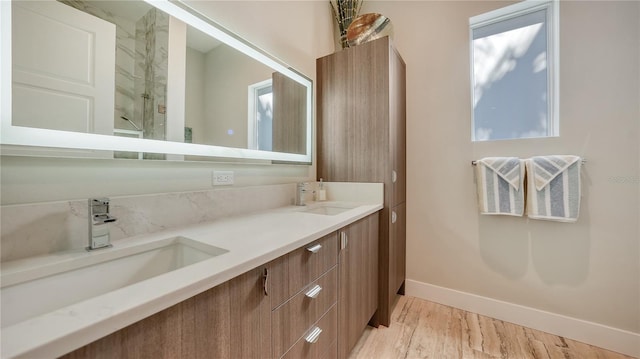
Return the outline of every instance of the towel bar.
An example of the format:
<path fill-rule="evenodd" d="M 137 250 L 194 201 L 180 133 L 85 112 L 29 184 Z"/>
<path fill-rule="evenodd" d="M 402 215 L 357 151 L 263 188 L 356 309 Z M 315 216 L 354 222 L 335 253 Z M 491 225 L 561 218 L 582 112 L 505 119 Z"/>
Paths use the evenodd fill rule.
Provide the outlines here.
<path fill-rule="evenodd" d="M 477 165 L 477 161 L 476 160 L 472 160 L 471 163 L 472 166 L 476 166 Z M 586 159 L 582 159 L 581 162 L 583 164 L 587 163 L 586 162 Z"/>

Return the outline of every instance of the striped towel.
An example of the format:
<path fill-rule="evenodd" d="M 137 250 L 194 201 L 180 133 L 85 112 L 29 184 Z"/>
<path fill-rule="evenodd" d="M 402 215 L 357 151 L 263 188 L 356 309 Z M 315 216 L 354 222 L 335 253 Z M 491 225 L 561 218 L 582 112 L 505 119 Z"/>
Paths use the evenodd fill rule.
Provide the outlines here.
<path fill-rule="evenodd" d="M 527 173 L 528 179 L 527 214 L 530 218 L 552 220 L 566 222 L 574 222 L 578 219 L 581 194 L 580 172 L 581 164 L 581 157 L 569 155 L 556 155 L 554 156 L 537 156 L 526 160 Z"/>
<path fill-rule="evenodd" d="M 515 157 L 489 157 L 477 161 L 476 168 L 476 179 L 480 214 L 501 215 L 522 216 L 524 212 L 524 175 L 525 167 L 523 161 Z"/>

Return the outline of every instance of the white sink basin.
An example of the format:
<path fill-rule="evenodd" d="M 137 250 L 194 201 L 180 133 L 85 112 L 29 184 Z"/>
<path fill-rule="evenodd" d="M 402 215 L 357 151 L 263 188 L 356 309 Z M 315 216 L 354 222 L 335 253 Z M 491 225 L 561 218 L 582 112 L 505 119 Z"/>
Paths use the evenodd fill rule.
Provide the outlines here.
<path fill-rule="evenodd" d="M 324 215 L 336 215 L 355 208 L 356 207 L 346 205 L 326 204 L 315 204 L 306 209 L 305 209 L 300 212 L 308 213 Z"/>
<path fill-rule="evenodd" d="M 228 252 L 227 250 L 182 237 L 174 237 L 143 244 L 103 249 L 88 253 L 82 253 L 71 259 L 64 260 L 21 272 L 3 271 L 0 293 L 1 305 L 1 327 L 3 328 L 112 291 L 164 274 Z"/>

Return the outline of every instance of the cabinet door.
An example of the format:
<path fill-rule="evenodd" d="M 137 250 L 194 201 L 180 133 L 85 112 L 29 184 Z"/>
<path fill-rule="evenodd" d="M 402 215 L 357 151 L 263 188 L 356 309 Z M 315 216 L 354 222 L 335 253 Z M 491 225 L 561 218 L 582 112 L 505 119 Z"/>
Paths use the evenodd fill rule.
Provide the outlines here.
<path fill-rule="evenodd" d="M 406 67 L 403 60 L 395 48 L 391 47 L 390 54 L 389 112 L 390 149 L 392 176 L 392 190 L 390 207 L 392 207 L 405 202 L 406 198 Z"/>
<path fill-rule="evenodd" d="M 387 182 L 390 177 L 389 150 L 389 43 L 386 37 L 317 59 L 317 107 L 318 177 L 334 182 Z"/>
<path fill-rule="evenodd" d="M 271 351 L 270 322 L 270 308 L 263 289 L 263 277 L 264 267 L 259 267 L 140 321 L 63 356 L 64 359 L 79 358 L 251 358 L 268 358 Z"/>
<path fill-rule="evenodd" d="M 346 358 L 361 336 L 368 322 L 377 309 L 378 301 L 378 215 L 377 213 L 346 227 L 338 232 L 341 244 L 341 250 L 339 256 L 339 286 L 338 309 L 338 358 Z"/>
<path fill-rule="evenodd" d="M 348 66 L 349 57 L 346 51 L 326 56 L 317 60 L 317 131 L 317 155 L 318 161 L 317 168 L 318 176 L 327 181 L 342 182 L 349 181 L 348 173 L 349 139 L 347 135 L 350 125 L 350 120 L 353 116 L 353 108 L 349 103 L 348 93 L 352 91 L 352 83 L 349 79 L 350 73 Z"/>
<path fill-rule="evenodd" d="M 265 267 L 258 267 L 188 300 L 183 303 L 183 357 L 188 358 L 267 358 L 271 352 L 270 321 L 271 313 L 268 300 L 264 290 L 264 279 Z"/>
<path fill-rule="evenodd" d="M 391 296 L 390 301 L 392 304 L 395 298 L 395 293 L 399 293 L 403 294 L 404 290 L 403 286 L 406 274 L 406 203 L 401 204 L 392 208 L 391 217 L 389 244 L 389 268 L 390 292 Z"/>
<path fill-rule="evenodd" d="M 182 329 L 181 304 L 171 307 L 95 341 L 60 357 L 62 359 L 83 359 L 87 358 L 96 359 L 127 358 L 174 358 L 181 357 L 182 349 L 181 333 Z"/>

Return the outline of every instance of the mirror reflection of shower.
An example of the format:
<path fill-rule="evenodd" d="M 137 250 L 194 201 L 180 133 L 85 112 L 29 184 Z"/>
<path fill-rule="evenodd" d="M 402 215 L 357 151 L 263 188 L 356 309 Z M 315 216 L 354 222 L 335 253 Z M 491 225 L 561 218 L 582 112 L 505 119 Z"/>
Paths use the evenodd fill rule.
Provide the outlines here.
<path fill-rule="evenodd" d="M 140 132 L 140 138 L 144 138 L 144 131 L 141 127 L 142 125 L 139 126 L 135 121 L 131 120 L 128 116 L 129 115 L 121 115 L 120 118 L 121 119 L 128 122 L 135 130 Z M 146 110 L 146 104 L 147 100 L 151 97 L 148 94 L 144 93 L 140 96 L 145 100 L 143 100 L 142 117 L 143 120 L 146 116 L 145 114 Z M 136 76 L 133 77 L 136 78 L 140 78 L 142 77 Z M 144 121 L 136 120 L 141 123 Z"/>
<path fill-rule="evenodd" d="M 168 70 L 168 48 L 169 16 L 163 12 L 153 8 L 138 20 L 135 27 L 135 54 L 134 77 L 134 94 L 138 94 L 134 109 L 135 119 L 142 119 L 143 137 L 149 139 L 166 140 L 166 93 Z M 144 159 L 164 159 L 164 155 L 152 154 L 145 154 Z"/>
<path fill-rule="evenodd" d="M 128 118 L 124 116 L 121 116 L 121 120 L 122 119 L 129 122 L 136 130 L 142 132 L 142 130 L 135 124 L 136 123 L 132 121 Z"/>
<path fill-rule="evenodd" d="M 135 137 L 162 140 L 166 140 L 166 93 L 168 70 L 168 49 L 169 15 L 142 2 L 114 2 L 78 0 L 58 0 L 62 3 L 112 23 L 116 28 L 115 75 L 115 91 L 114 134 L 120 136 Z M 145 154 L 143 158 L 163 159 L 163 155 L 151 155 Z"/>

